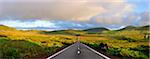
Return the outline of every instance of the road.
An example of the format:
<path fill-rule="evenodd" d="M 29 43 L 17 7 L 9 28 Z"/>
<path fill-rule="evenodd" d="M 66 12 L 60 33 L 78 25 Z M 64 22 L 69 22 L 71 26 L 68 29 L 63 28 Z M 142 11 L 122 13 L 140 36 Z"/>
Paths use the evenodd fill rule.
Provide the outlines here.
<path fill-rule="evenodd" d="M 49 59 L 107 59 L 103 57 L 94 52 L 88 48 L 87 47 L 87 46 L 81 43 L 78 42 L 72 45 L 62 52 L 52 58 L 46 58 Z"/>

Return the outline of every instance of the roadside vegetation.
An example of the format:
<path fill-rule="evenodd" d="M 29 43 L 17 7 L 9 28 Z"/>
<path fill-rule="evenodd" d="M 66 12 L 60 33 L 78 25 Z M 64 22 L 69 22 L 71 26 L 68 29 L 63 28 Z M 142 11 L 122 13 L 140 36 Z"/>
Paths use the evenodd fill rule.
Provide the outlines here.
<path fill-rule="evenodd" d="M 149 59 L 149 54 L 150 56 L 149 49 L 150 45 L 149 44 L 150 33 L 149 32 L 149 28 L 148 26 L 144 28 L 142 26 L 141 30 L 139 27 L 138 29 L 132 28 L 128 29 L 128 28 L 120 30 L 112 31 L 104 31 L 100 34 L 104 36 L 101 37 L 107 38 L 111 38 L 109 39 L 104 40 L 99 40 L 93 39 L 91 40 L 83 39 L 82 42 L 96 49 L 96 50 L 100 49 L 99 50 L 105 51 L 105 52 L 114 56 L 118 56 L 122 58 L 129 59 Z"/>
<path fill-rule="evenodd" d="M 58 50 L 63 47 L 65 47 L 76 42 L 76 38 L 70 37 L 71 36 L 61 35 L 52 35 L 40 34 L 41 31 L 35 30 L 26 31 L 20 30 L 16 30 L 16 29 L 1 25 L 0 28 L 0 59 L 14 59 L 27 58 L 34 57 L 39 55 L 43 55 L 43 54 L 48 56 L 48 55 L 52 54 Z"/>

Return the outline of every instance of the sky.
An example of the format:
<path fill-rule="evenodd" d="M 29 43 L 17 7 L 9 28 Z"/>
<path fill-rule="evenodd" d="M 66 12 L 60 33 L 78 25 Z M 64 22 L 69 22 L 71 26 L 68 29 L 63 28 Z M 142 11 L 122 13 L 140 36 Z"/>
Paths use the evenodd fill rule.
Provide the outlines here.
<path fill-rule="evenodd" d="M 83 29 L 99 27 L 105 27 L 112 30 L 120 29 L 130 25 L 135 26 L 142 26 L 147 25 L 149 24 L 150 16 L 150 1 L 148 0 L 0 0 L 0 24 L 8 26 L 17 28 L 18 29 L 42 29 L 47 30 L 45 29 L 52 30 L 73 29 Z"/>

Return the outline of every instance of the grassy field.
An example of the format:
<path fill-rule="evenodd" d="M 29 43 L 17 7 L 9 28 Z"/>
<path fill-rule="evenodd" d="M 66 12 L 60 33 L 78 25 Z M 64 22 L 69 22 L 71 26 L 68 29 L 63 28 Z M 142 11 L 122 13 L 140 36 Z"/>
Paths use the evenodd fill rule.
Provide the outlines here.
<path fill-rule="evenodd" d="M 0 59 L 15 59 L 24 58 L 28 58 L 43 54 L 47 55 L 52 54 L 62 47 L 72 44 L 77 41 L 77 37 L 74 35 L 79 34 L 80 34 L 79 38 L 82 43 L 89 45 L 89 46 L 98 50 L 101 50 L 108 54 L 119 57 L 128 59 L 132 58 L 133 59 L 148 59 L 150 54 L 149 53 L 149 26 L 137 27 L 127 27 L 123 29 L 119 30 L 109 30 L 102 28 L 97 28 L 85 30 L 68 30 L 50 31 L 31 30 L 22 31 L 24 30 L 17 30 L 14 28 L 9 27 L 1 25 L 0 26 Z"/>
<path fill-rule="evenodd" d="M 118 56 L 122 58 L 131 59 L 129 58 L 136 59 L 148 59 L 150 54 L 149 51 L 149 30 L 140 30 L 133 28 L 132 30 L 130 27 L 130 30 L 125 29 L 125 30 L 109 31 L 102 31 L 104 32 L 98 35 L 104 35 L 100 38 L 104 38 L 100 40 L 99 40 L 95 38 L 96 39 L 92 38 L 94 39 L 86 39 L 80 40 L 84 43 L 94 48 L 102 50 L 109 54 L 116 56 Z M 110 39 L 105 39 L 108 38 Z M 149 28 L 148 26 L 147 28 Z"/>
<path fill-rule="evenodd" d="M 56 50 L 60 48 L 74 43 L 75 41 L 76 43 L 76 38 L 64 35 L 52 35 L 40 34 L 41 31 L 36 30 L 24 31 L 20 30 L 16 30 L 16 29 L 5 26 L 0 26 L 0 57 L 1 57 L 0 59 L 13 59 L 26 58 L 36 56 L 42 54 L 48 55 L 49 54 L 56 52 Z"/>

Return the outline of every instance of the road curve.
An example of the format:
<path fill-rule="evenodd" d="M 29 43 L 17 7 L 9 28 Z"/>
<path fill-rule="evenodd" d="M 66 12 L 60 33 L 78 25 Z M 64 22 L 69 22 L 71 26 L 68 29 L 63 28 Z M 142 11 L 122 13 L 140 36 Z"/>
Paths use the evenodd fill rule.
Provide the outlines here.
<path fill-rule="evenodd" d="M 104 56 L 104 55 L 97 52 L 93 50 L 87 46 L 81 43 L 78 42 L 74 44 L 59 52 L 54 55 L 51 56 L 46 59 L 110 59 L 108 57 Z"/>

